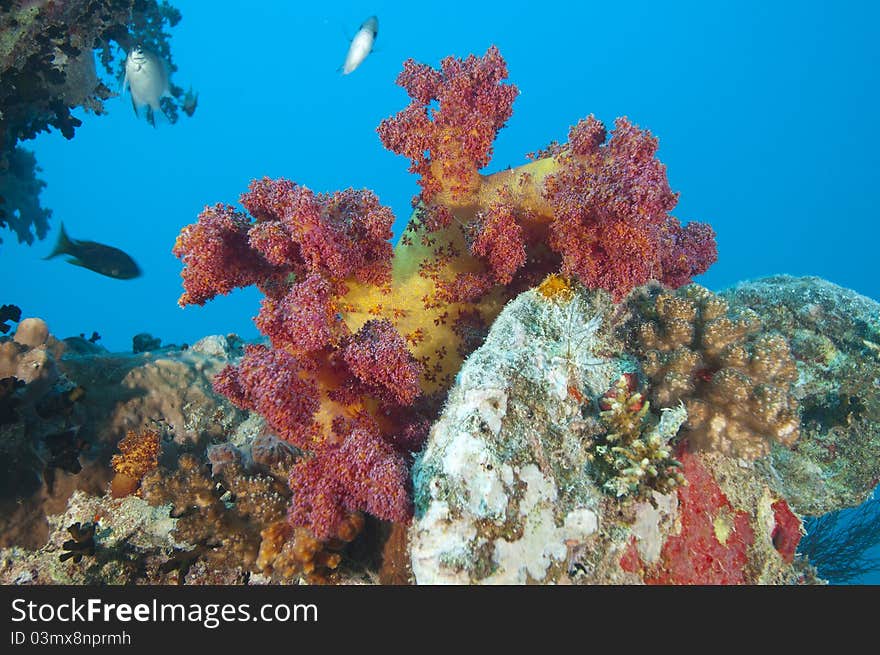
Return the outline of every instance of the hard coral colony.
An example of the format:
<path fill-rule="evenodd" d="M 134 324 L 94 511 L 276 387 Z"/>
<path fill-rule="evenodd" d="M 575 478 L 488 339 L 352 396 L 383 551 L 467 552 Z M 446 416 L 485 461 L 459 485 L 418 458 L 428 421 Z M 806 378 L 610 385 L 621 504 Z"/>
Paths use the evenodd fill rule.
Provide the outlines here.
<path fill-rule="evenodd" d="M 702 223 L 681 224 L 669 213 L 678 201 L 667 182 L 665 166 L 656 159 L 657 139 L 620 117 L 609 139 L 603 124 L 591 116 L 570 129 L 568 144 L 533 162 L 490 175 L 479 173 L 490 161 L 495 136 L 511 115 L 517 88 L 504 82 L 508 68 L 495 46 L 482 57 L 444 58 L 438 70 L 409 59 L 397 80 L 412 98 L 409 106 L 377 127 L 385 148 L 408 157 L 421 185 L 412 219 L 395 249 L 390 244 L 393 215 L 371 191 L 350 189 L 325 195 L 284 179 L 254 181 L 240 199 L 247 214 L 222 203 L 208 208 L 179 235 L 173 251 L 184 263 L 182 306 L 201 303 L 235 288 L 256 285 L 265 296 L 255 321 L 270 345 L 249 345 L 239 365 L 226 367 L 215 379 L 215 388 L 240 407 L 260 413 L 276 434 L 309 454 L 293 467 L 289 482 L 293 495 L 287 519 L 325 541 L 338 533 L 353 511 L 365 511 L 384 520 L 404 522 L 411 516 L 409 469 L 413 454 L 422 445 L 431 419 L 465 356 L 475 349 L 506 302 L 555 271 L 592 289 L 606 289 L 616 302 L 650 279 L 677 288 L 708 268 L 717 257 L 713 229 Z"/>

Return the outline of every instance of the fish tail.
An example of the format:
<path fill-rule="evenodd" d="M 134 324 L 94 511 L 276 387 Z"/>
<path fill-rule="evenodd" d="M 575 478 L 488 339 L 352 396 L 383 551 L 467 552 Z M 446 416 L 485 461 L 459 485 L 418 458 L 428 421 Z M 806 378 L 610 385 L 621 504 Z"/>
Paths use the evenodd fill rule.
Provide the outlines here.
<path fill-rule="evenodd" d="M 72 254 L 72 250 L 74 245 L 66 232 L 63 223 L 61 223 L 61 227 L 57 242 L 52 252 L 46 257 L 43 259 L 50 259 L 62 254 Z"/>

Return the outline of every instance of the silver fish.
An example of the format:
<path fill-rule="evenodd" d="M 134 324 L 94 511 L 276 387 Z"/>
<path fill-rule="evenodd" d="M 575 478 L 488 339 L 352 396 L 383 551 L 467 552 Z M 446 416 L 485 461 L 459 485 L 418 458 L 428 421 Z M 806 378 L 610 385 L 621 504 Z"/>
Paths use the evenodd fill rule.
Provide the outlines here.
<path fill-rule="evenodd" d="M 156 112 L 162 112 L 160 101 L 162 97 L 171 96 L 168 69 L 164 61 L 159 58 L 156 54 L 138 45 L 129 52 L 126 58 L 122 92 L 127 86 L 130 92 L 134 111 L 137 117 L 139 106 L 147 105 L 147 119 L 155 126 L 154 116 Z"/>
<path fill-rule="evenodd" d="M 372 51 L 374 43 L 378 35 L 378 20 L 376 16 L 371 16 L 362 23 L 358 31 L 351 41 L 342 69 L 342 73 L 346 75 L 354 71 Z"/>

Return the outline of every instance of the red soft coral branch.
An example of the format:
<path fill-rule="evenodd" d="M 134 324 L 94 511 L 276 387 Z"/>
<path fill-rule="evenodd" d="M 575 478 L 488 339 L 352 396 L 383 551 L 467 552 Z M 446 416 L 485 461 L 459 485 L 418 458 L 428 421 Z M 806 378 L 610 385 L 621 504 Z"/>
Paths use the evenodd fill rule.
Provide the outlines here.
<path fill-rule="evenodd" d="M 601 123 L 591 116 L 573 127 L 569 135 L 571 152 L 562 156 L 562 170 L 548 178 L 544 193 L 553 211 L 548 245 L 562 255 L 563 270 L 591 288 L 605 288 L 618 301 L 632 289 L 653 279 L 674 287 L 680 286 L 697 274 L 704 272 L 717 258 L 713 232 L 709 227 L 694 223 L 684 228 L 667 213 L 677 204 L 677 196 L 669 187 L 665 167 L 655 156 L 659 142 L 649 132 L 638 129 L 625 118 L 617 119 L 612 137 L 604 145 L 605 130 Z"/>
<path fill-rule="evenodd" d="M 516 211 L 511 203 L 497 202 L 489 206 L 479 232 L 472 245 L 471 252 L 475 255 L 484 259 L 489 264 L 495 283 L 506 285 L 512 281 L 514 274 L 526 263 L 526 244 L 524 232 L 518 221 Z"/>
<path fill-rule="evenodd" d="M 319 194 L 283 178 L 276 180 L 265 178 L 251 183 L 249 191 L 241 196 L 240 201 L 257 220 L 250 230 L 250 244 L 273 264 L 286 266 L 295 274 L 320 273 L 330 279 L 341 281 L 350 277 L 366 282 L 380 283 L 389 281 L 392 250 L 390 242 L 394 217 L 390 209 L 381 205 L 376 195 L 370 191 L 349 189 L 331 194 Z"/>
<path fill-rule="evenodd" d="M 708 224 L 691 222 L 682 227 L 677 219 L 670 217 L 661 232 L 660 265 L 662 273 L 658 278 L 671 288 L 680 287 L 690 282 L 693 277 L 705 271 L 717 258 L 717 248 L 714 231 Z"/>
<path fill-rule="evenodd" d="M 293 352 L 304 353 L 319 350 L 328 345 L 346 331 L 343 322 L 338 318 L 333 300 L 334 294 L 333 286 L 329 281 L 317 274 L 310 274 L 303 281 L 293 284 L 282 297 L 268 295 L 262 300 L 260 313 L 255 317 L 255 323 L 260 331 L 269 338 L 274 348 L 287 349 Z"/>
<path fill-rule="evenodd" d="M 315 383 L 298 375 L 303 369 L 298 359 L 283 350 L 273 350 L 261 345 L 248 345 L 245 349 L 245 355 L 237 366 L 228 366 L 214 377 L 213 384 L 215 391 L 224 395 L 240 408 L 258 412 L 277 435 L 300 448 L 306 449 L 313 446 L 316 435 L 314 416 L 319 407 L 317 387 Z"/>
<path fill-rule="evenodd" d="M 212 207 L 206 207 L 198 218 L 198 222 L 185 227 L 178 237 L 172 252 L 184 262 L 184 268 L 182 274 L 184 291 L 179 300 L 180 305 L 196 304 L 201 305 L 218 295 L 226 294 L 236 288 L 257 284 L 276 273 L 270 264 L 248 245 L 248 231 L 250 224 L 249 218 L 228 205 L 218 204 Z"/>
<path fill-rule="evenodd" d="M 483 57 L 470 56 L 465 60 L 449 57 L 442 60 L 440 71 L 408 59 L 396 82 L 407 91 L 412 100 L 409 106 L 392 118 L 383 120 L 377 131 L 385 147 L 412 160 L 410 171 L 420 175 L 421 200 L 427 204 L 440 189 L 448 189 L 454 197 L 472 189 L 478 170 L 489 164 L 494 138 L 512 113 L 512 103 L 518 93 L 516 86 L 501 82 L 507 77 L 507 67 L 497 48 L 492 45 Z M 435 110 L 430 108 L 431 101 L 437 101 L 439 108 Z"/>
<path fill-rule="evenodd" d="M 407 348 L 404 340 L 388 319 L 367 321 L 362 327 L 349 341 L 343 349 L 343 359 L 358 379 L 391 404 L 410 405 L 420 393 L 419 381 L 422 367 L 413 357 Z"/>
<path fill-rule="evenodd" d="M 412 516 L 412 507 L 408 492 L 409 486 L 408 466 L 404 458 L 372 431 L 356 428 L 341 444 L 328 446 L 294 467 L 290 479 L 290 487 L 293 492 L 293 499 L 289 514 L 290 521 L 295 525 L 308 525 L 319 539 L 329 539 L 350 511 L 364 511 L 384 520 L 404 522 Z"/>

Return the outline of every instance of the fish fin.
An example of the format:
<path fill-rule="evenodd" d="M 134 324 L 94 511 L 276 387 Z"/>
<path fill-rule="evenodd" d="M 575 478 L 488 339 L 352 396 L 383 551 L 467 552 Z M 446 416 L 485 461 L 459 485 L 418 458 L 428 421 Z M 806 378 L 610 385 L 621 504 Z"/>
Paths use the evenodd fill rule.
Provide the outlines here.
<path fill-rule="evenodd" d="M 174 124 L 172 118 L 160 102 L 155 105 L 148 106 L 148 119 L 153 127 L 157 127 L 159 122 L 164 122 L 170 124 Z M 174 99 L 174 97 L 169 95 L 168 97 Z"/>
<path fill-rule="evenodd" d="M 131 98 L 131 99 L 133 110 L 134 110 L 135 116 L 139 118 L 139 114 L 137 106 L 133 94 Z"/>
<path fill-rule="evenodd" d="M 66 260 L 67 263 L 77 266 L 85 268 L 88 268 L 82 261 L 74 257 L 71 257 Z"/>
<path fill-rule="evenodd" d="M 47 260 L 62 254 L 69 254 L 75 245 L 66 232 L 62 221 L 60 228 L 60 233 L 53 251 L 47 256 L 42 259 Z"/>
<path fill-rule="evenodd" d="M 123 95 L 128 85 L 128 74 L 126 68 L 120 85 L 119 94 Z"/>

